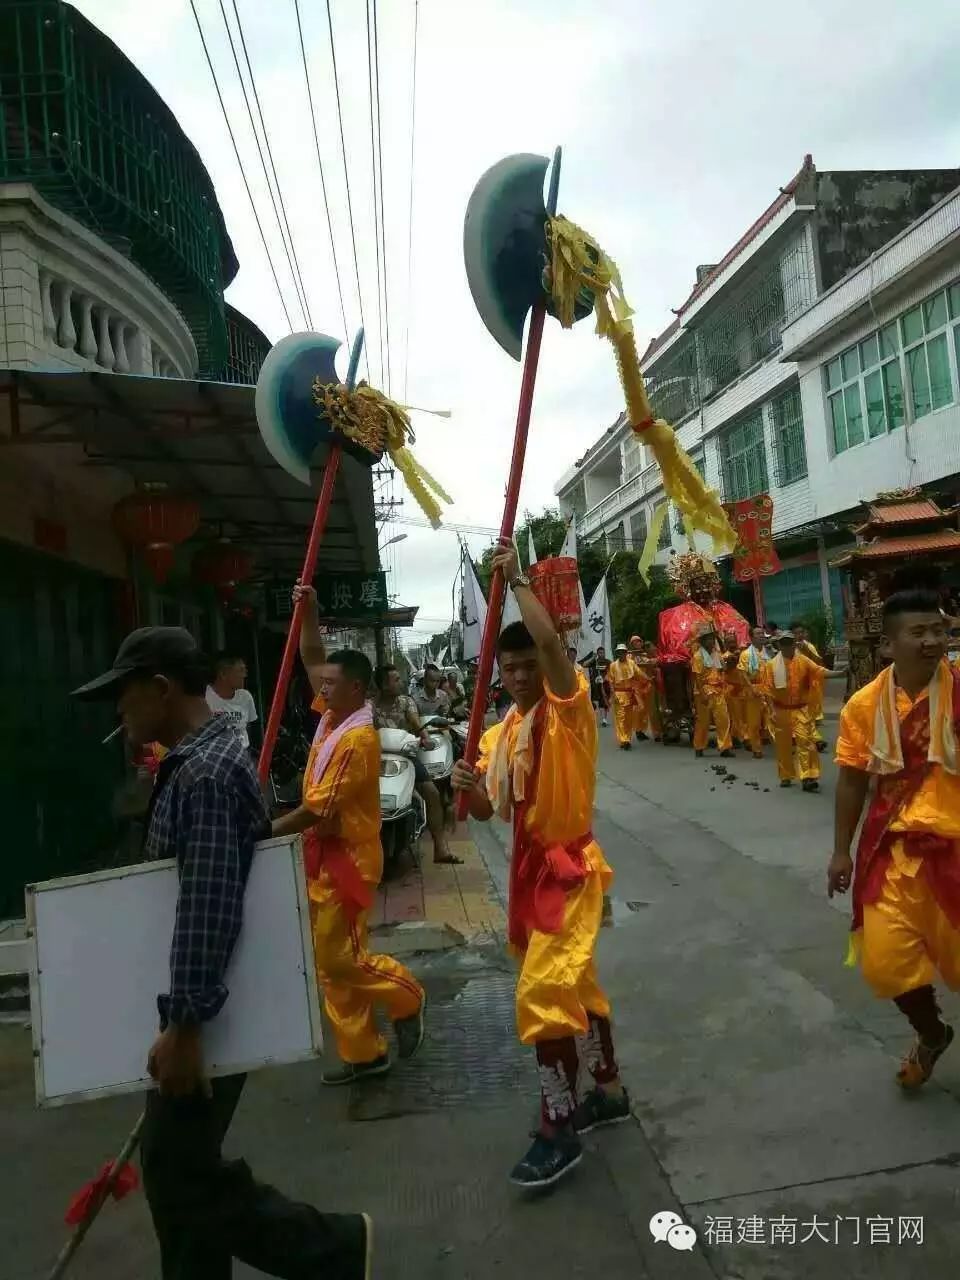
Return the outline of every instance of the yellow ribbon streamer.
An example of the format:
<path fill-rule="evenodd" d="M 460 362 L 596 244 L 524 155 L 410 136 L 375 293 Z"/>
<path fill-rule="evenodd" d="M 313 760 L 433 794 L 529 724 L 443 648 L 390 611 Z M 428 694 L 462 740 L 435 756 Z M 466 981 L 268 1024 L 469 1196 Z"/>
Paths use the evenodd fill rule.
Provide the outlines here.
<path fill-rule="evenodd" d="M 547 221 L 546 230 L 550 260 L 546 281 L 560 325 L 571 328 L 578 295 L 586 290 L 594 295 L 598 334 L 613 344 L 631 426 L 637 438 L 650 447 L 662 473 L 665 492 L 683 514 L 686 527 L 699 530 L 712 538 L 715 552 L 733 551 L 737 538 L 715 490 L 709 489 L 666 421 L 654 418 L 643 381 L 633 333 L 632 311 L 626 300 L 618 267 L 587 232 L 559 215 Z"/>
<path fill-rule="evenodd" d="M 371 453 L 387 453 L 403 477 L 411 494 L 434 528 L 440 527 L 442 511 L 437 499 L 449 505 L 452 500 L 436 479 L 416 461 L 408 445 L 416 439 L 407 411 L 380 391 L 362 382 L 352 392 L 341 384 L 321 384 L 318 379 L 313 388 L 314 399 L 334 428 Z"/>
<path fill-rule="evenodd" d="M 669 511 L 669 502 L 665 501 L 655 510 L 638 564 L 638 571 L 645 584 L 649 587 L 649 571 L 658 549 L 660 536 L 664 521 Z"/>

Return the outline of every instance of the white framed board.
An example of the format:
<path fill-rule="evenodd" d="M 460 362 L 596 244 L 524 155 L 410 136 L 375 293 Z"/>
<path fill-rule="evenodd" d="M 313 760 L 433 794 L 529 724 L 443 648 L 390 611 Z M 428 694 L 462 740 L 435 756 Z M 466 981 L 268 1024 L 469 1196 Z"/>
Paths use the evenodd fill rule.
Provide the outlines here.
<path fill-rule="evenodd" d="M 164 860 L 27 886 L 27 919 L 31 966 L 30 985 L 37 1103 L 44 1108 L 147 1089 L 146 1057 L 158 1031 L 157 994 L 169 991 L 169 956 L 178 890 L 176 863 Z M 214 1077 L 317 1058 L 322 1047 L 320 1014 L 301 841 L 295 837 L 266 841 L 256 848 L 246 889 L 243 925 L 225 979 L 230 994 L 221 1012 L 204 1029 L 203 1045 L 206 1073 Z"/>

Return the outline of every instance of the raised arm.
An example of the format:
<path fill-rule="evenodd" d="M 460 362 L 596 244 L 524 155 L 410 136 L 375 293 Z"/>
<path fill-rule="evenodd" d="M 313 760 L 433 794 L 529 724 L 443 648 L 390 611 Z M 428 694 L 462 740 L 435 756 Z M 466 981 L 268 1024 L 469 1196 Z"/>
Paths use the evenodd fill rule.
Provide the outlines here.
<path fill-rule="evenodd" d="M 492 560 L 493 570 L 503 572 L 506 582 L 514 591 L 523 622 L 531 636 L 538 651 L 543 672 L 550 690 L 561 699 L 571 698 L 576 693 L 578 680 L 576 669 L 567 657 L 563 642 L 555 629 L 552 619 L 530 588 L 520 583 L 522 574 L 517 550 L 510 540 L 501 540 Z"/>
<path fill-rule="evenodd" d="M 294 604 L 303 599 L 303 613 L 300 637 L 300 655 L 308 676 L 314 694 L 320 693 L 320 668 L 326 660 L 326 650 L 319 625 L 317 593 L 312 586 L 304 585 L 298 580 L 293 589 Z"/>

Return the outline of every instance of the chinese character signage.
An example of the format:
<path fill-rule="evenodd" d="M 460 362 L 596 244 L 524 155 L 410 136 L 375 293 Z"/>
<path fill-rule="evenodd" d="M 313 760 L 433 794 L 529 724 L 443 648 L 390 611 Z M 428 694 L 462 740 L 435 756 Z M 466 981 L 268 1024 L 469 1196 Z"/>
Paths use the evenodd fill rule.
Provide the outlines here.
<path fill-rule="evenodd" d="M 772 500 L 768 494 L 760 494 L 744 500 L 724 504 L 724 509 L 737 536 L 737 544 L 733 552 L 733 575 L 737 582 L 750 582 L 762 576 L 768 576 L 779 571 L 781 566 L 772 542 Z"/>
<path fill-rule="evenodd" d="M 314 581 L 318 599 L 319 616 L 325 620 L 338 620 L 361 621 L 366 618 L 375 619 L 388 610 L 385 573 L 378 572 L 373 574 L 352 573 L 318 574 Z M 289 621 L 292 611 L 290 586 L 273 585 L 267 591 L 267 616 L 270 621 Z"/>

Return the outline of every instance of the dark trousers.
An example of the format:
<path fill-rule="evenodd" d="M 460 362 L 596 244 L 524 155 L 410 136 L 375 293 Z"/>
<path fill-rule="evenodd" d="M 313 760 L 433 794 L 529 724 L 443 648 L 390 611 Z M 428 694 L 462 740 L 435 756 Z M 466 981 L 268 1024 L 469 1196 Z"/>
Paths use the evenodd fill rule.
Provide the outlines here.
<path fill-rule="evenodd" d="M 199 1096 L 186 1099 L 161 1098 L 155 1091 L 148 1094 L 141 1146 L 144 1186 L 160 1247 L 163 1280 L 230 1280 L 233 1257 L 267 1274 L 290 1280 L 364 1280 L 366 1239 L 361 1215 L 322 1214 L 311 1206 L 290 1201 L 273 1188 L 256 1183 L 245 1161 L 224 1161 L 220 1149 L 239 1100 L 246 1077 L 236 1076 L 214 1079 L 212 1100 Z"/>

